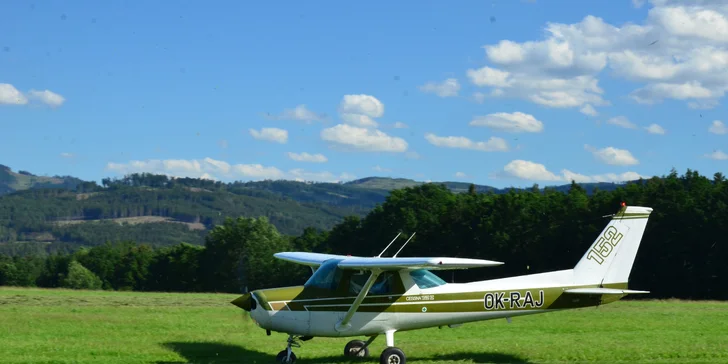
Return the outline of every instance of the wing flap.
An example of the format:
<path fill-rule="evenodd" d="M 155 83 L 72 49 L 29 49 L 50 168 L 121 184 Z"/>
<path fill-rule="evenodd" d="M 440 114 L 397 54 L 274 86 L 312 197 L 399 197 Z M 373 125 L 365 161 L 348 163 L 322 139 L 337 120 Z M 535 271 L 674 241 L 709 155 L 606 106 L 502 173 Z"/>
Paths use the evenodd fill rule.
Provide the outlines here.
<path fill-rule="evenodd" d="M 587 294 L 610 295 L 633 294 L 642 294 L 651 293 L 648 291 L 630 290 L 626 289 L 622 289 L 600 288 L 597 287 L 593 288 L 580 288 L 568 289 L 564 290 L 564 293 L 575 294 Z"/>

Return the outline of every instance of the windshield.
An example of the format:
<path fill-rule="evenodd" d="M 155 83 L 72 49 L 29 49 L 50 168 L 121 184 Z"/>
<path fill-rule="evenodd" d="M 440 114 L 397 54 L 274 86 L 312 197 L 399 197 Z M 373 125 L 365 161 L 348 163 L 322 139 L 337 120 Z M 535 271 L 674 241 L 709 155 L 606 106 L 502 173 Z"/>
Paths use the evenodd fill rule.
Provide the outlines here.
<path fill-rule="evenodd" d="M 338 263 L 342 260 L 328 260 L 322 264 L 303 286 L 314 287 L 333 290 L 337 288 L 340 282 L 342 274 L 342 270 L 338 268 Z"/>
<path fill-rule="evenodd" d="M 430 271 L 423 269 L 411 271 L 410 275 L 414 281 L 417 286 L 421 289 L 430 288 L 440 286 L 447 283 L 442 279 Z"/>

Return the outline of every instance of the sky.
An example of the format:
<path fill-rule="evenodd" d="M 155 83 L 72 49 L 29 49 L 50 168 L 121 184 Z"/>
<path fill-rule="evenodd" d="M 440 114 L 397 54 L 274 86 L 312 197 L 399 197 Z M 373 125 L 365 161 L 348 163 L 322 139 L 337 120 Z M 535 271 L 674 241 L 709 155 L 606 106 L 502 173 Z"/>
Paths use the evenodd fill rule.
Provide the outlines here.
<path fill-rule="evenodd" d="M 461 181 L 498 187 L 565 184 L 571 182 L 617 182 L 694 170 L 708 177 L 728 170 L 728 111 L 723 100 L 728 87 L 728 4 L 718 0 L 661 0 L 567 1 L 563 0 L 303 2 L 125 2 L 74 1 L 0 2 L 0 164 L 42 175 L 72 175 L 89 181 L 141 172 L 216 179 L 222 181 L 276 179 L 338 182 L 373 176 L 408 178 L 420 181 Z"/>

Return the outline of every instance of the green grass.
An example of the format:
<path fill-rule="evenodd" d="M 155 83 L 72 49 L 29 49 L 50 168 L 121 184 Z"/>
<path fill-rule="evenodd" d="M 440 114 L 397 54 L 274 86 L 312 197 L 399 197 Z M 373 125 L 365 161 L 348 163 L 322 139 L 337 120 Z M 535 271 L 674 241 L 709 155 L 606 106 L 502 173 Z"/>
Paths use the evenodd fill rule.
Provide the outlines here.
<path fill-rule="evenodd" d="M 30 289 L 0 287 L 0 362 L 10 363 L 272 363 L 277 353 L 284 348 L 286 335 L 277 333 L 268 336 L 230 302 L 238 295 L 220 294 L 177 294 Z M 624 301 L 599 307 L 513 318 L 511 325 L 504 320 L 467 324 L 455 329 L 428 329 L 395 334 L 395 344 L 404 350 L 410 363 L 495 363 L 515 362 L 538 363 L 591 362 L 688 363 L 701 362 L 728 363 L 728 302 Z M 372 344 L 369 359 L 348 361 L 342 357 L 343 347 L 350 338 L 314 338 L 295 350 L 300 363 L 339 363 L 350 362 L 377 363 L 385 341 L 380 337 Z"/>

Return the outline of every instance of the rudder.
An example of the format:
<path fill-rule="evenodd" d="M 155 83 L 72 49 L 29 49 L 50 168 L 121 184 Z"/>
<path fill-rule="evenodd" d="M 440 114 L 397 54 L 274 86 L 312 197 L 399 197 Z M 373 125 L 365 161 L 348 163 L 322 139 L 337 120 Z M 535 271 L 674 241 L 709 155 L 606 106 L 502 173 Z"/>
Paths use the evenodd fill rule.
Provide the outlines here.
<path fill-rule="evenodd" d="M 653 209 L 649 207 L 633 206 L 627 206 L 623 205 L 576 265 L 574 269 L 575 283 L 580 284 L 596 284 L 627 283 L 640 244 L 650 215 Z"/>

